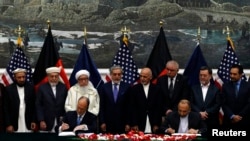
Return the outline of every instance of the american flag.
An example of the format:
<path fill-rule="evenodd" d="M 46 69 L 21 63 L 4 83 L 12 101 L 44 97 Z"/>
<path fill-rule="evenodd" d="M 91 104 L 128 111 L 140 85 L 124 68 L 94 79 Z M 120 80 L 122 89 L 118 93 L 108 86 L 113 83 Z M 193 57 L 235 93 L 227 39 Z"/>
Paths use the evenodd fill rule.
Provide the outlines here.
<path fill-rule="evenodd" d="M 230 80 L 230 67 L 234 64 L 240 64 L 238 57 L 237 57 L 235 52 L 234 49 L 233 40 L 232 42 L 231 38 L 228 38 L 227 41 L 227 49 L 226 49 L 222 59 L 220 63 L 220 65 L 218 69 L 217 74 L 218 76 L 214 79 L 217 81 L 217 85 L 220 89 L 222 87 L 223 83 L 229 82 Z M 245 73 L 242 77 L 243 80 L 247 80 L 245 75 Z"/>
<path fill-rule="evenodd" d="M 2 75 L 1 78 L 0 82 L 6 86 L 7 86 L 13 83 L 14 79 L 13 80 L 13 75 L 12 71 L 13 71 L 18 68 L 22 68 L 27 70 L 26 79 L 27 82 L 32 82 L 32 69 L 26 56 L 22 48 L 18 46 L 15 50 L 10 60 L 6 69 Z"/>
<path fill-rule="evenodd" d="M 234 64 L 240 64 L 239 60 L 235 53 L 234 48 L 233 42 L 230 37 L 228 37 L 227 42 L 227 47 L 224 54 L 222 59 L 220 63 L 220 65 L 217 71 L 217 76 L 215 78 L 215 84 L 221 91 L 223 83 L 226 83 L 230 81 L 230 67 Z M 222 125 L 224 113 L 222 109 L 223 108 L 220 108 L 220 111 L 219 118 Z M 243 80 L 246 80 L 246 76 L 244 74 L 242 77 Z"/>
<path fill-rule="evenodd" d="M 124 83 L 132 84 L 136 83 L 137 80 L 138 82 L 139 76 L 138 69 L 133 59 L 131 52 L 128 47 L 128 40 L 126 36 L 124 36 L 120 47 L 113 61 L 112 66 L 117 65 L 121 66 L 123 70 L 123 74 L 122 81 L 126 82 Z M 106 75 L 106 78 L 108 81 L 107 77 Z"/>

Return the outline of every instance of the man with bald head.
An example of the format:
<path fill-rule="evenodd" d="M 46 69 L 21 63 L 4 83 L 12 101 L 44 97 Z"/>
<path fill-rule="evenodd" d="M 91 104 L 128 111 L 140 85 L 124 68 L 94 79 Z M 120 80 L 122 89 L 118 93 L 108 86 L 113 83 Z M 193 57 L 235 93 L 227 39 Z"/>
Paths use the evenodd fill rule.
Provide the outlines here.
<path fill-rule="evenodd" d="M 167 115 L 165 120 L 161 127 L 161 132 L 169 134 L 180 133 L 199 134 L 205 135 L 207 131 L 207 127 L 205 123 L 202 119 L 198 112 L 195 112 L 191 111 L 191 105 L 189 100 L 183 99 L 178 103 L 178 110 L 172 112 Z"/>
<path fill-rule="evenodd" d="M 96 133 L 97 131 L 97 116 L 90 112 L 88 110 L 90 103 L 89 98 L 85 97 L 86 96 L 81 96 L 78 100 L 77 104 L 76 105 L 76 110 L 72 111 L 68 111 L 64 117 L 63 117 L 61 125 L 56 127 L 56 129 L 58 132 L 67 131 L 82 132 L 87 133 L 85 132 L 92 133 Z"/>
<path fill-rule="evenodd" d="M 129 110 L 132 114 L 131 113 L 130 121 L 132 129 L 139 131 L 142 131 L 146 133 L 157 133 L 160 125 L 161 123 L 161 119 L 160 96 L 159 88 L 155 84 L 151 83 L 152 76 L 152 72 L 151 69 L 146 67 L 147 68 L 142 68 L 140 74 L 140 83 L 137 84 L 133 86 L 129 89 L 129 95 L 131 104 L 129 104 Z"/>

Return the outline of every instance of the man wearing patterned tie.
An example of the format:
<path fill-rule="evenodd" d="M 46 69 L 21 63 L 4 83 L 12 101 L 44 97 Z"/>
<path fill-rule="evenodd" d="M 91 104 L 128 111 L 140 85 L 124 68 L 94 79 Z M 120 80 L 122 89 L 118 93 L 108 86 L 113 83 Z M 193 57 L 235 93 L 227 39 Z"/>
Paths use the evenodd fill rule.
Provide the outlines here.
<path fill-rule="evenodd" d="M 173 60 L 171 60 L 166 63 L 166 65 L 167 75 L 161 76 L 157 81 L 157 85 L 159 86 L 162 93 L 162 98 L 163 107 L 162 105 L 163 111 L 162 116 L 164 117 L 174 110 L 177 110 L 177 106 L 180 100 L 183 99 L 190 99 L 190 95 L 191 89 L 188 85 L 187 80 L 183 75 L 178 73 L 179 69 L 179 65 L 177 61 Z M 173 90 L 171 90 L 171 81 L 173 85 Z"/>
<path fill-rule="evenodd" d="M 241 131 L 245 129 L 248 129 L 250 125 L 250 87 L 249 83 L 242 79 L 241 80 L 243 73 L 243 67 L 240 65 L 235 64 L 231 66 L 230 71 L 230 77 L 231 81 L 227 83 L 224 84 L 222 88 L 222 101 L 223 99 L 222 108 L 224 113 L 223 124 L 226 129 L 230 129 L 237 130 Z M 236 82 L 238 86 L 236 88 L 235 86 Z M 237 93 L 235 89 L 239 89 Z"/>
<path fill-rule="evenodd" d="M 62 122 L 60 125 L 56 126 L 56 130 L 57 132 L 68 131 L 73 131 L 79 133 L 79 132 L 90 133 L 96 133 L 97 131 L 97 116 L 90 112 L 88 110 L 90 102 L 90 101 L 87 97 L 83 96 L 81 96 L 78 100 L 76 107 L 76 110 L 70 111 L 68 111 L 64 117 L 63 116 Z"/>
<path fill-rule="evenodd" d="M 123 69 L 119 66 L 111 66 L 110 71 L 111 81 L 106 83 L 100 87 L 101 88 L 97 90 L 100 96 L 100 109 L 99 114 L 100 132 L 105 133 L 114 133 L 112 134 L 123 133 L 129 130 L 128 122 L 127 120 L 128 112 L 126 107 L 129 105 L 127 101 L 127 90 L 130 86 L 130 85 L 122 81 Z M 118 93 L 116 93 L 115 85 L 117 85 L 118 91 Z"/>

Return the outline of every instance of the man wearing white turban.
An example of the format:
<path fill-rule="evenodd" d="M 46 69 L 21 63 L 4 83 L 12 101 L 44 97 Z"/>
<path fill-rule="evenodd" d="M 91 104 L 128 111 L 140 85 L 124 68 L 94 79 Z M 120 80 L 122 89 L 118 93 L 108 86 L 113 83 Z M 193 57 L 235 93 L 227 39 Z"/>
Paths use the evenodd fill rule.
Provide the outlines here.
<path fill-rule="evenodd" d="M 72 111 L 76 110 L 77 103 L 79 98 L 82 96 L 89 98 L 89 102 L 90 100 L 88 111 L 94 114 L 94 115 L 98 115 L 99 114 L 99 110 L 100 100 L 99 95 L 97 91 L 89 80 L 90 74 L 87 70 L 81 70 L 76 73 L 75 77 L 77 81 L 78 82 L 69 89 L 65 104 L 65 110 L 68 111 Z"/>

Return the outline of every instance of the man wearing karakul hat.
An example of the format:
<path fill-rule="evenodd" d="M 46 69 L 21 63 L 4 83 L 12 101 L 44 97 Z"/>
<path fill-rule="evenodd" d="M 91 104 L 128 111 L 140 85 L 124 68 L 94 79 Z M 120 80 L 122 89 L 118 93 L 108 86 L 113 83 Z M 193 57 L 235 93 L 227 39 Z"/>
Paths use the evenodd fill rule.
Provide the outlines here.
<path fill-rule="evenodd" d="M 99 111 L 99 104 L 100 100 L 99 95 L 97 91 L 89 80 L 90 74 L 87 70 L 81 70 L 76 73 L 75 77 L 77 81 L 78 82 L 69 89 L 65 104 L 65 110 L 67 111 L 71 111 L 76 110 L 77 103 L 78 99 L 82 96 L 89 98 L 90 102 L 89 106 L 88 111 L 94 114 L 94 115 L 98 115 Z"/>
<path fill-rule="evenodd" d="M 55 132 L 54 128 L 60 121 L 64 115 L 65 114 L 64 103 L 65 105 L 65 100 L 67 96 L 67 90 L 66 85 L 59 81 L 59 74 L 61 70 L 61 68 L 57 67 L 50 67 L 46 69 L 46 71 L 48 80 L 49 81 L 39 86 L 37 93 L 36 103 L 37 117 L 40 126 L 40 130 L 42 131 Z"/>
<path fill-rule="evenodd" d="M 30 132 L 35 130 L 36 128 L 36 123 L 35 100 L 35 93 L 34 86 L 27 82 L 26 81 L 26 69 L 18 68 L 12 72 L 14 76 L 14 83 L 11 84 L 6 87 L 6 92 L 4 96 L 4 116 L 6 128 L 6 132 L 10 133 L 15 132 Z"/>

